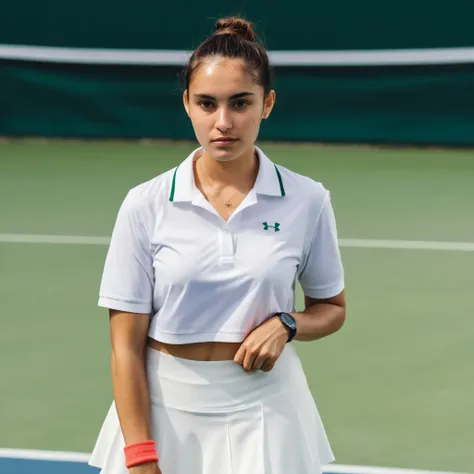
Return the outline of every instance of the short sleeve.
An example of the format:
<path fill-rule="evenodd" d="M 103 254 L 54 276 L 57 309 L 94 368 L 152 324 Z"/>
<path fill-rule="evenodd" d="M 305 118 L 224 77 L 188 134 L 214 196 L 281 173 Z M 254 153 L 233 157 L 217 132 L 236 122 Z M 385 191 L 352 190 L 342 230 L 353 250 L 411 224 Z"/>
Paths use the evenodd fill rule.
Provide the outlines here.
<path fill-rule="evenodd" d="M 98 305 L 106 308 L 135 313 L 151 313 L 154 281 L 152 260 L 148 238 L 145 227 L 144 217 L 140 210 L 143 204 L 136 189 L 129 192 L 121 206 L 114 227 L 104 267 L 100 288 Z"/>
<path fill-rule="evenodd" d="M 306 296 L 321 299 L 329 298 L 338 295 L 344 288 L 344 271 L 339 248 L 338 241 L 335 217 L 330 198 L 329 192 L 326 191 L 326 196 L 317 220 L 306 254 L 306 258 L 299 274 L 299 281 Z"/>

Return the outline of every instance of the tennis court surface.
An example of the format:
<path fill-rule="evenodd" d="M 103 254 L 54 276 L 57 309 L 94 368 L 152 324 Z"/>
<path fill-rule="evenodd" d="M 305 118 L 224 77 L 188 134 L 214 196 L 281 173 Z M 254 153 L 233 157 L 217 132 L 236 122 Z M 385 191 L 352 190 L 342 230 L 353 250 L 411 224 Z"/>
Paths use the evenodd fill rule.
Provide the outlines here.
<path fill-rule="evenodd" d="M 471 339 L 474 332 L 474 151 L 393 149 L 261 144 L 262 149 L 277 163 L 320 181 L 330 190 L 336 214 L 346 274 L 348 321 L 340 333 L 320 341 L 296 344 L 339 464 L 330 468 L 341 474 L 391 474 L 352 466 L 370 466 L 474 473 L 474 346 Z M 96 306 L 99 281 L 116 212 L 128 189 L 180 163 L 195 146 L 187 143 L 52 142 L 16 141 L 0 143 L 0 305 L 2 320 L 0 335 L 0 444 L 1 448 L 61 452 L 90 453 L 111 400 L 108 323 L 107 313 Z M 38 454 L 22 460 L 10 451 L 0 451 L 0 474 L 92 474 L 98 472 L 84 464 L 85 458 L 52 461 L 50 454 Z M 303 304 L 298 292 L 298 310 Z"/>

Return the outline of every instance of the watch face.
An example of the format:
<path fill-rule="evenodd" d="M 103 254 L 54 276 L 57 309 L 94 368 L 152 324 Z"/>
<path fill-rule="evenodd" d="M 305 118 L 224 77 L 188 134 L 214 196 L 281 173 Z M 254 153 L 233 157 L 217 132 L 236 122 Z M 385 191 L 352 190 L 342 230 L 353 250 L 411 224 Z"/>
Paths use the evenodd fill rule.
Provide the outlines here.
<path fill-rule="evenodd" d="M 285 324 L 292 329 L 296 329 L 296 324 L 294 319 L 290 314 L 286 313 L 281 313 L 281 317 Z"/>

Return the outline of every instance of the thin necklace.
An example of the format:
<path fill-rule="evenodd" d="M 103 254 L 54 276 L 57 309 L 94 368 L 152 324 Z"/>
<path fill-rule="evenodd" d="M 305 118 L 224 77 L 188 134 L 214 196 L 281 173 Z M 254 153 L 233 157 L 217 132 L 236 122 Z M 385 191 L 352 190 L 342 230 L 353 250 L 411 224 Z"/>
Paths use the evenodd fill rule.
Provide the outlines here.
<path fill-rule="evenodd" d="M 232 206 L 232 200 L 231 202 L 232 197 L 236 194 L 237 190 L 236 190 L 226 199 L 221 198 L 221 194 L 220 190 L 216 190 L 216 189 L 210 182 L 210 181 L 201 166 L 201 173 L 205 178 L 205 179 L 210 187 L 214 192 L 214 196 L 219 198 L 224 204 L 227 208 L 231 208 Z"/>

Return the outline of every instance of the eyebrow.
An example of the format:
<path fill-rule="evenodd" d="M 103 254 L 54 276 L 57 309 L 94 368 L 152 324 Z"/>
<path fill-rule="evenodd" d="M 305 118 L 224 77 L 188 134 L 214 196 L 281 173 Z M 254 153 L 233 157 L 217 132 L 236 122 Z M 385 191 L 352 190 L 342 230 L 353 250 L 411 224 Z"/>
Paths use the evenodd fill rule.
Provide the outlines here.
<path fill-rule="evenodd" d="M 237 99 L 244 97 L 256 95 L 254 93 L 248 92 L 242 92 L 233 95 L 229 98 L 232 100 Z M 194 97 L 197 98 L 209 100 L 217 100 L 216 97 L 211 96 L 206 94 L 194 94 Z"/>

